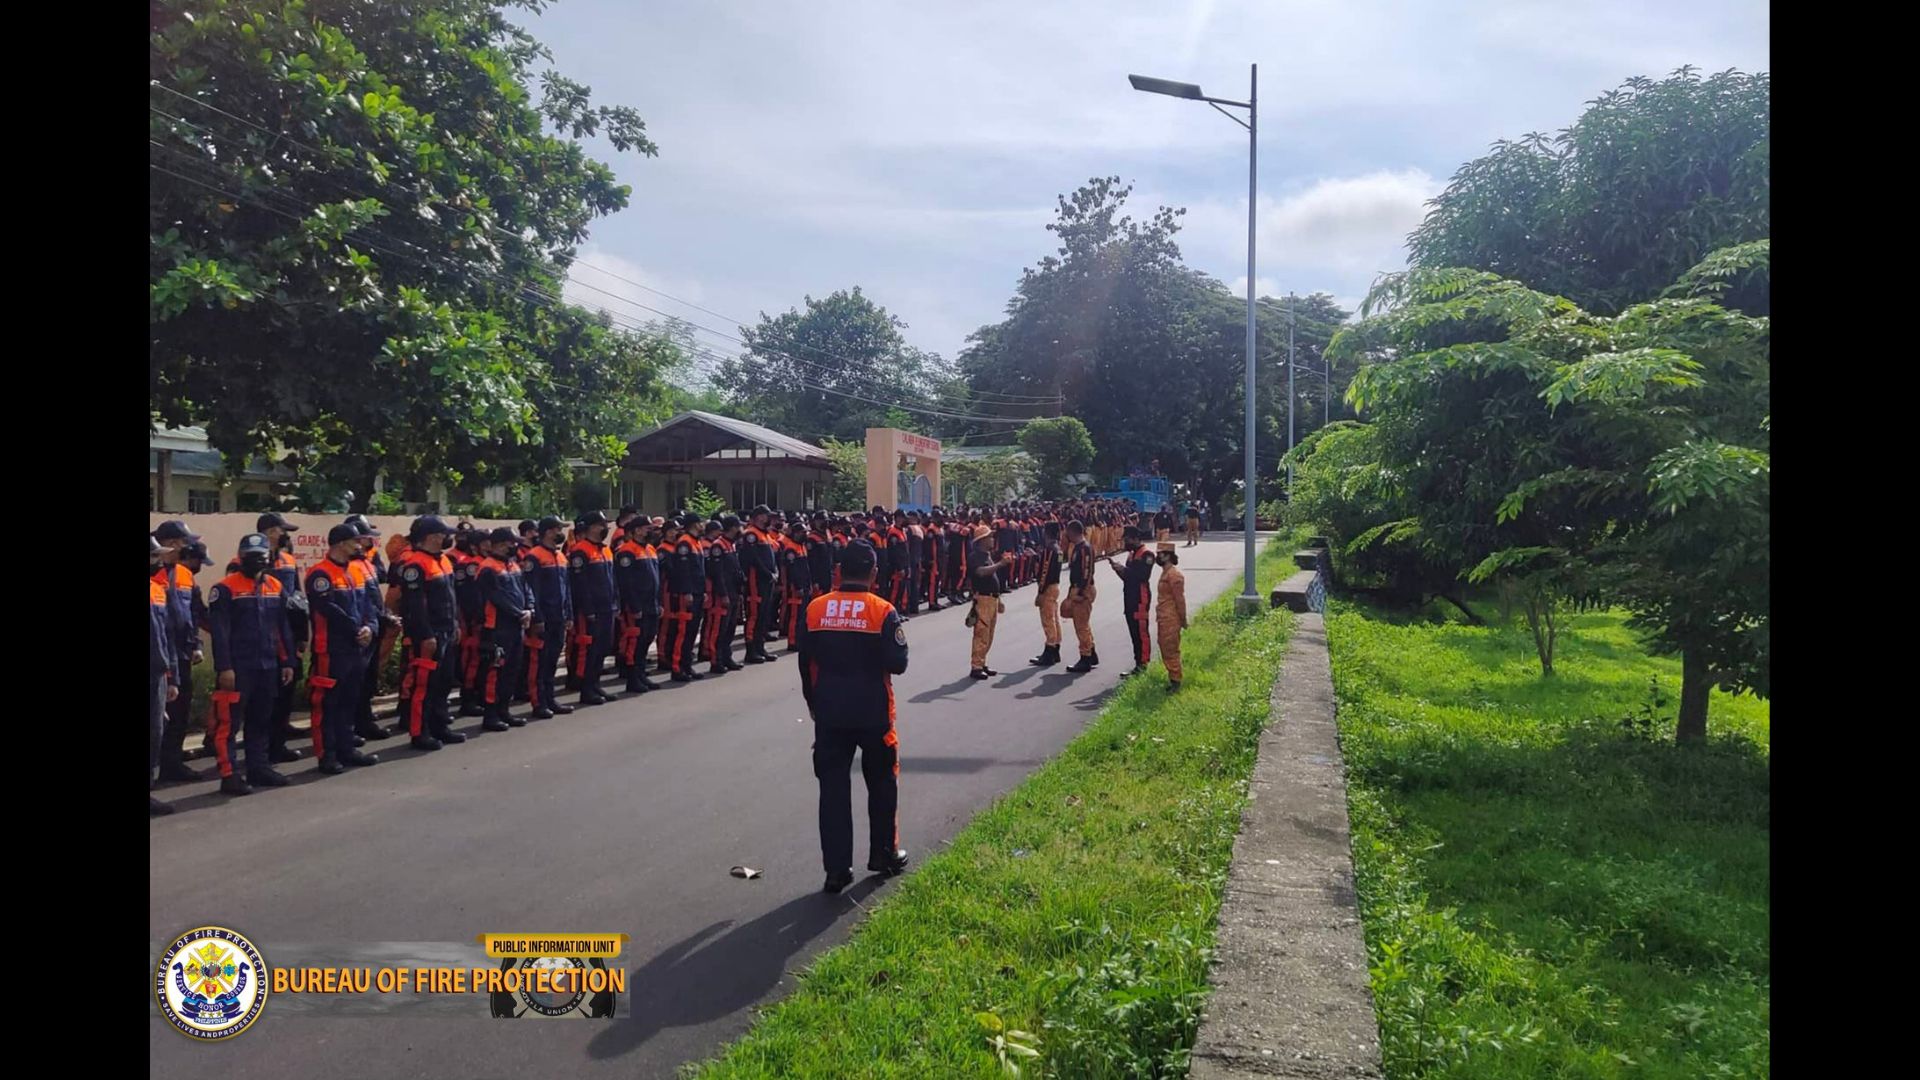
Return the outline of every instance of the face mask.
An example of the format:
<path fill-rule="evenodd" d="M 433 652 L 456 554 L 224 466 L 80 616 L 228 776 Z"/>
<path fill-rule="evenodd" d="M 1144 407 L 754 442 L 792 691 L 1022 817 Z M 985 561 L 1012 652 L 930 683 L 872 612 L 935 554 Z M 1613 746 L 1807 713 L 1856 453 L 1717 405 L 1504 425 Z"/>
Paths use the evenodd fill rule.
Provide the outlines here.
<path fill-rule="evenodd" d="M 249 553 L 241 559 L 241 571 L 248 576 L 257 576 L 266 570 L 268 563 L 267 555 L 258 553 Z"/>

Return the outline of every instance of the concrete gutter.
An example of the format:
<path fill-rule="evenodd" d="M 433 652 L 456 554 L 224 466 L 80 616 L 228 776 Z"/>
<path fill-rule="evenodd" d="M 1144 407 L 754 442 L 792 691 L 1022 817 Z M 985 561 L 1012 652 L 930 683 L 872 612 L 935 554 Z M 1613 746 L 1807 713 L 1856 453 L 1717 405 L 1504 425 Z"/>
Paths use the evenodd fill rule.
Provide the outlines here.
<path fill-rule="evenodd" d="M 1335 706 L 1323 615 L 1312 612 L 1296 615 L 1289 646 L 1271 694 L 1272 720 L 1261 739 L 1247 806 L 1235 845 L 1219 922 L 1210 996 L 1192 1053 L 1190 1076 L 1196 1080 L 1284 1077 L 1311 1080 L 1377 1080 L 1383 1073 L 1361 923 L 1354 890 L 1343 760 L 1335 726 Z"/>

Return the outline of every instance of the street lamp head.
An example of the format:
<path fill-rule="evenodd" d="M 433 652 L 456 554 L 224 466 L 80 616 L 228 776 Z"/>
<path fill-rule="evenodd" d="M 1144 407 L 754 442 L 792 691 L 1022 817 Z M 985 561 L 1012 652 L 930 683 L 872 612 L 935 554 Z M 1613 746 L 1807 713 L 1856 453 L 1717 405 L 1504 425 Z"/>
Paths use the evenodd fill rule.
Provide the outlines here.
<path fill-rule="evenodd" d="M 1204 94 L 1198 85 L 1130 74 L 1128 78 L 1131 85 L 1136 90 L 1189 99 L 1204 100 Z"/>

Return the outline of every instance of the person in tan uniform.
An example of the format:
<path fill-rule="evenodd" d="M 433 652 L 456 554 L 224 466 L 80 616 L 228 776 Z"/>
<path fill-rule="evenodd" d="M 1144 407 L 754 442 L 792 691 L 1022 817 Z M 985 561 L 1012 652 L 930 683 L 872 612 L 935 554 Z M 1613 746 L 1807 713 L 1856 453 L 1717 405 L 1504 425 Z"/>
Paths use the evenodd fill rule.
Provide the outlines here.
<path fill-rule="evenodd" d="M 1168 692 L 1177 691 L 1181 685 L 1182 673 L 1180 651 L 1181 632 L 1188 625 L 1183 572 L 1178 569 L 1178 556 L 1173 541 L 1161 541 L 1156 543 L 1156 561 L 1162 568 L 1157 589 L 1155 613 L 1158 642 L 1169 680 Z"/>
<path fill-rule="evenodd" d="M 1001 571 L 1012 564 L 1012 555 L 994 556 L 996 542 L 992 528 L 984 524 L 974 527 L 972 548 L 968 551 L 967 565 L 973 596 L 973 610 L 968 618 L 972 627 L 971 678 L 986 679 L 998 673 L 986 665 L 997 615 L 1005 608 L 1002 600 Z"/>
<path fill-rule="evenodd" d="M 1044 524 L 1044 536 L 1048 542 L 1039 554 L 1038 585 L 1035 605 L 1039 612 L 1044 639 L 1043 652 L 1029 662 L 1037 666 L 1051 666 L 1060 662 L 1061 631 L 1059 606 L 1063 549 L 1060 534 L 1060 524 L 1051 521 Z"/>
<path fill-rule="evenodd" d="M 1079 654 L 1077 662 L 1065 670 L 1071 673 L 1087 673 L 1099 664 L 1091 624 L 1091 612 L 1096 593 L 1092 564 L 1095 560 L 1094 549 L 1086 535 L 1086 528 L 1082 522 L 1075 520 L 1067 523 L 1063 535 L 1067 566 L 1066 595 L 1060 602 L 1061 615 L 1071 620 L 1074 626 Z"/>

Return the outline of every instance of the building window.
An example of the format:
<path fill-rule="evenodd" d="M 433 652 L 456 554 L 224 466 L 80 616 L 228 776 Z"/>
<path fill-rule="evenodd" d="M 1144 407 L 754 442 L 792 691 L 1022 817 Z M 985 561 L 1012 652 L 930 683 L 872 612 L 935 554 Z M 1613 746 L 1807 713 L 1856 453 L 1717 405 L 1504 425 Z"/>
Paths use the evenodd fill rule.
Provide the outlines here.
<path fill-rule="evenodd" d="M 826 510 L 824 503 L 826 492 L 826 486 L 824 482 L 818 481 L 802 481 L 802 510 L 809 511 Z"/>
<path fill-rule="evenodd" d="M 685 505 L 690 496 L 691 484 L 688 479 L 668 479 L 666 483 L 667 496 L 666 501 L 666 508 L 670 511 L 677 510 Z"/>
<path fill-rule="evenodd" d="M 237 494 L 236 509 L 241 512 L 262 512 L 270 509 L 275 500 L 267 494 L 259 492 L 248 492 L 244 491 Z"/>
<path fill-rule="evenodd" d="M 620 502 L 622 506 L 630 506 L 639 507 L 643 506 L 643 481 L 622 481 L 620 485 Z"/>
<path fill-rule="evenodd" d="M 764 480 L 737 480 L 732 482 L 731 489 L 732 495 L 730 505 L 737 510 L 748 508 L 763 503 L 770 507 L 778 507 L 778 487 L 776 482 Z"/>
<path fill-rule="evenodd" d="M 216 489 L 189 489 L 187 493 L 187 514 L 210 514 L 220 512 L 220 492 Z"/>

